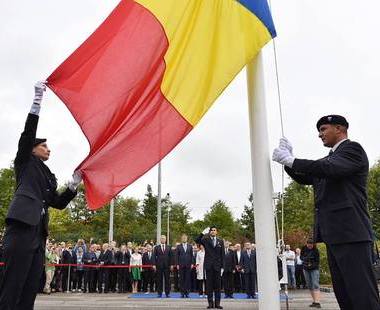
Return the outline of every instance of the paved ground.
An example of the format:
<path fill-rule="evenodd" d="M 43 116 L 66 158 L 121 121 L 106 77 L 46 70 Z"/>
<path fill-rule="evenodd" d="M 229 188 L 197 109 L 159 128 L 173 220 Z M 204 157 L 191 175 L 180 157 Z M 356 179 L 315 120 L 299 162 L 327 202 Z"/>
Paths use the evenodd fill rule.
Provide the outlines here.
<path fill-rule="evenodd" d="M 93 294 L 69 293 L 57 293 L 50 295 L 39 295 L 36 302 L 35 310 L 91 310 L 89 309 L 123 310 L 132 308 L 144 310 L 157 309 L 206 309 L 206 300 L 196 299 L 131 299 L 128 295 L 110 294 L 105 295 Z M 310 299 L 308 291 L 295 291 L 289 293 L 289 309 L 314 309 L 308 307 L 310 303 Z M 226 309 L 258 309 L 257 301 L 247 300 L 222 300 L 222 306 Z M 322 293 L 322 309 L 339 309 L 333 293 Z M 281 301 L 282 309 L 286 309 L 286 303 Z M 265 310 L 272 310 L 270 309 L 262 309 Z"/>

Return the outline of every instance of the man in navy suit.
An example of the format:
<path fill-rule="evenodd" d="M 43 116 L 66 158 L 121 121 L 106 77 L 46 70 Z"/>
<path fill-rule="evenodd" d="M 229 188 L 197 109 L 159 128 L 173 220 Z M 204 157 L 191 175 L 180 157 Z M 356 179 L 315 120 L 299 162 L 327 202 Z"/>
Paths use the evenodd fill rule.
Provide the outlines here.
<path fill-rule="evenodd" d="M 160 244 L 155 246 L 154 251 L 154 259 L 156 268 L 157 282 L 157 287 L 158 297 L 162 297 L 163 289 L 165 283 L 165 293 L 167 298 L 171 297 L 170 296 L 171 285 L 170 284 L 170 270 L 172 269 L 171 262 L 172 255 L 171 246 L 166 244 L 166 236 L 162 235 L 160 239 Z"/>
<path fill-rule="evenodd" d="M 33 309 L 34 303 L 44 269 L 46 239 L 48 235 L 49 207 L 64 209 L 75 196 L 77 187 L 81 181 L 81 176 L 79 171 L 73 174 L 73 180 L 69 182 L 68 187 L 61 193 L 57 193 L 57 181 L 55 176 L 45 164 L 51 155 L 45 139 L 36 138 L 37 127 L 39 119 L 40 106 L 46 86 L 41 81 L 35 85 L 35 95 L 31 109 L 26 121 L 24 130 L 19 140 L 17 153 L 14 164 L 17 185 L 13 199 L 9 207 L 6 219 L 6 231 L 3 239 L 5 267 L 2 284 L 0 290 L 0 309 L 5 310 L 21 309 L 25 310 Z"/>
<path fill-rule="evenodd" d="M 221 274 L 223 273 L 224 259 L 224 245 L 223 240 L 217 237 L 218 232 L 216 227 L 213 226 L 204 230 L 201 235 L 196 238 L 196 242 L 203 245 L 205 249 L 204 267 L 206 275 L 206 290 L 208 301 L 208 309 L 214 308 L 219 309 L 224 309 L 220 304 L 221 296 Z"/>
<path fill-rule="evenodd" d="M 321 118 L 317 123 L 317 129 L 324 146 L 331 148 L 328 156 L 318 160 L 297 159 L 293 155 L 291 143 L 285 138 L 280 139 L 280 146 L 273 152 L 273 160 L 285 166 L 286 172 L 298 183 L 313 186 L 315 195 L 315 212 L 314 237 L 316 242 L 324 242 L 327 247 L 327 255 L 335 294 L 341 309 L 380 309 L 379 294 L 372 266 L 373 240 L 374 236 L 368 211 L 367 202 L 367 181 L 369 166 L 367 156 L 361 145 L 348 139 L 348 129 L 349 125 L 346 119 L 339 115 L 329 115 Z"/>
<path fill-rule="evenodd" d="M 241 270 L 244 276 L 245 280 L 245 288 L 247 296 L 247 298 L 255 298 L 256 284 L 257 267 L 256 262 L 256 254 L 255 249 L 252 248 L 252 244 L 250 242 L 246 242 L 248 243 L 245 243 L 245 249 L 242 253 L 241 262 Z"/>
<path fill-rule="evenodd" d="M 153 253 L 151 244 L 147 244 L 146 247 L 146 252 L 143 254 L 142 259 L 142 264 L 146 266 L 144 267 L 143 268 L 143 291 L 148 294 L 148 285 L 149 287 L 149 292 L 153 293 L 154 289 L 154 285 L 155 263 L 155 259 Z"/>
<path fill-rule="evenodd" d="M 225 295 L 225 298 L 233 298 L 234 286 L 234 275 L 236 271 L 236 267 L 237 263 L 236 258 L 236 254 L 234 251 L 234 247 L 229 241 L 225 241 L 225 255 L 223 271 L 223 283 Z"/>
<path fill-rule="evenodd" d="M 193 267 L 193 250 L 192 245 L 188 243 L 188 237 L 185 233 L 181 237 L 181 244 L 178 245 L 176 250 L 177 262 L 177 269 L 179 272 L 179 280 L 180 284 L 181 296 L 183 299 L 184 297 L 188 298 L 189 296 L 191 281 L 191 271 Z"/>

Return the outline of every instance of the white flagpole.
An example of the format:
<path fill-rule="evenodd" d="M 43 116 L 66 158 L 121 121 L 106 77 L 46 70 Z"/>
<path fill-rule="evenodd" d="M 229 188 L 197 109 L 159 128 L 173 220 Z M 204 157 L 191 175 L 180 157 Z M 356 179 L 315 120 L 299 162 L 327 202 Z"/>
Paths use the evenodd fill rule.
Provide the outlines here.
<path fill-rule="evenodd" d="M 157 219 L 156 238 L 156 243 L 158 244 L 160 243 L 161 233 L 161 221 L 162 217 L 161 213 L 162 209 L 161 188 L 161 162 L 159 162 L 158 165 L 158 188 L 157 207 Z"/>
<path fill-rule="evenodd" d="M 112 240 L 113 242 L 113 235 L 114 217 L 114 199 L 112 199 L 110 203 L 110 207 L 109 224 L 109 242 L 110 244 Z"/>
<path fill-rule="evenodd" d="M 265 98 L 265 87 L 262 55 L 261 51 L 252 62 L 247 65 L 247 76 L 250 128 L 253 193 L 254 200 L 255 230 L 255 239 L 257 247 L 257 263 L 258 279 L 259 309 L 266 310 L 276 310 L 280 308 L 276 246 L 275 228 L 272 197 L 273 193 L 273 189 L 270 165 L 270 159 Z"/>

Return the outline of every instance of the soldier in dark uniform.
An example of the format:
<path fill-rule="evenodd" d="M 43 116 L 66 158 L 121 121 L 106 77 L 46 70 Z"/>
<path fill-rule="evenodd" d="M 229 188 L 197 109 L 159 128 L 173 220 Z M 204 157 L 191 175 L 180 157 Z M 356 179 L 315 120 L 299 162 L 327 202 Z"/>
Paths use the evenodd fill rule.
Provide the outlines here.
<path fill-rule="evenodd" d="M 46 143 L 46 139 L 36 139 L 36 135 L 41 101 L 46 87 L 42 82 L 36 84 L 34 101 L 26 121 L 25 128 L 19 141 L 17 154 L 14 163 L 17 185 L 13 200 L 10 205 L 6 219 L 6 230 L 3 241 L 5 266 L 4 275 L 0 296 L 0 309 L 7 310 L 20 309 L 24 310 L 33 309 L 34 303 L 39 286 L 39 282 L 44 270 L 46 236 L 48 235 L 48 208 L 52 207 L 63 210 L 76 194 L 76 188 L 81 180 L 80 173 L 75 173 L 73 179 L 69 184 L 68 188 L 59 195 L 57 191 L 57 182 L 55 176 L 43 162 L 49 159 L 50 152 Z"/>
<path fill-rule="evenodd" d="M 344 117 L 337 115 L 328 115 L 320 119 L 317 123 L 317 129 L 324 146 L 331 148 L 328 156 L 318 160 L 307 160 L 294 158 L 290 142 L 285 138 L 281 138 L 279 148 L 275 149 L 273 155 L 273 160 L 286 166 L 285 170 L 297 183 L 308 185 L 313 185 L 315 196 L 315 214 L 314 237 L 316 242 L 324 242 L 327 247 L 327 255 L 335 294 L 341 309 L 366 309 L 371 310 L 380 309 L 379 294 L 372 266 L 372 244 L 374 236 L 367 206 L 367 181 L 369 165 L 366 153 L 359 143 L 348 140 L 347 132 L 349 125 Z"/>
<path fill-rule="evenodd" d="M 206 275 L 206 292 L 208 299 L 208 309 L 214 308 L 219 309 L 224 309 L 220 304 L 221 296 L 221 279 L 222 269 L 224 265 L 224 245 L 223 240 L 217 237 L 217 228 L 213 226 L 204 230 L 201 235 L 196 238 L 196 242 L 203 245 L 205 249 L 204 267 Z"/>

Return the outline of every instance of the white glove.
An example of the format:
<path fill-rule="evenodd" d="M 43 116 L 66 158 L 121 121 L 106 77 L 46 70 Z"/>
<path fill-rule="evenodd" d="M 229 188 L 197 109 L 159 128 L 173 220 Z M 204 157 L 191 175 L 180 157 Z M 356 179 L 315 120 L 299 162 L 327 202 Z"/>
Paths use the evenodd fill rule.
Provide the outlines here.
<path fill-rule="evenodd" d="M 43 92 L 46 91 L 46 87 L 45 82 L 41 81 L 40 81 L 36 83 L 34 87 L 35 91 L 35 96 L 33 102 L 36 104 L 41 104 L 43 96 Z"/>
<path fill-rule="evenodd" d="M 272 160 L 286 166 L 291 168 L 293 164 L 295 158 L 292 155 L 288 149 L 282 148 L 276 148 L 273 153 Z"/>
<path fill-rule="evenodd" d="M 68 186 L 71 191 L 75 192 L 77 188 L 81 182 L 82 180 L 82 176 L 80 171 L 78 170 L 74 172 L 72 176 L 72 180 L 69 181 Z"/>
<path fill-rule="evenodd" d="M 32 106 L 31 107 L 30 113 L 38 116 L 40 111 L 41 106 L 40 105 L 42 101 L 43 96 L 43 92 L 47 89 L 46 88 L 45 82 L 42 82 L 40 81 L 36 83 L 34 87 L 35 89 L 35 95 Z"/>
<path fill-rule="evenodd" d="M 286 137 L 282 137 L 280 140 L 280 142 L 279 147 L 281 148 L 288 149 L 291 155 L 293 156 L 293 147 L 291 143 Z"/>
<path fill-rule="evenodd" d="M 208 226 L 207 228 L 202 231 L 202 234 L 205 235 L 209 233 L 210 229 Z"/>

